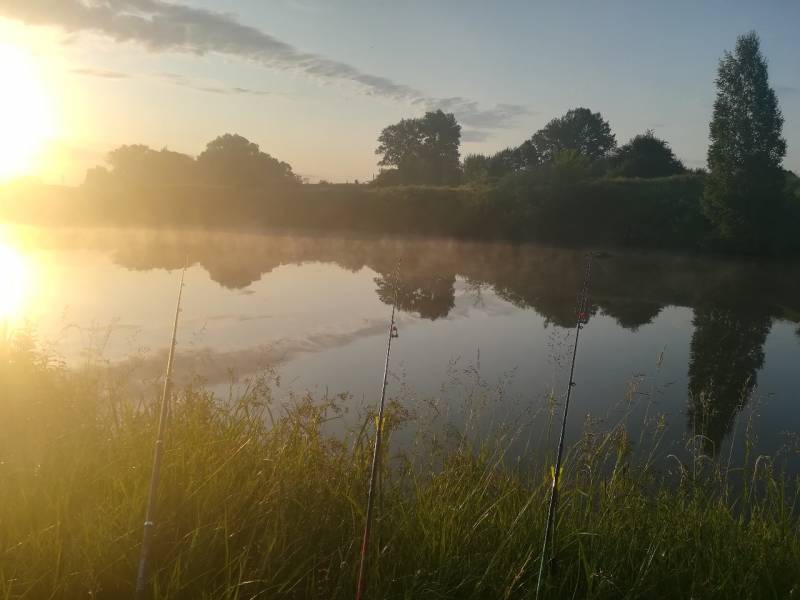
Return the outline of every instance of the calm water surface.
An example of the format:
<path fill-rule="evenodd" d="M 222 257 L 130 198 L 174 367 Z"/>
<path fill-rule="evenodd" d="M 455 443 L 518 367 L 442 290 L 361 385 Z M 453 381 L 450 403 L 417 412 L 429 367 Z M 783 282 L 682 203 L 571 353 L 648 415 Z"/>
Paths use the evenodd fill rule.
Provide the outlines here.
<path fill-rule="evenodd" d="M 432 399 L 456 413 L 465 396 L 479 388 L 495 400 L 483 418 L 515 421 L 533 407 L 541 407 L 550 393 L 562 398 L 568 373 L 576 297 L 584 271 L 584 250 L 423 240 L 319 238 L 263 234 L 94 229 L 41 229 L 0 226 L 0 268 L 5 272 L 0 314 L 7 328 L 31 327 L 40 340 L 72 367 L 99 364 L 124 365 L 133 378 L 154 378 L 162 371 L 180 269 L 188 261 L 177 361 L 181 379 L 199 374 L 219 393 L 240 389 L 249 377 L 272 365 L 281 374 L 281 394 L 311 392 L 318 396 L 348 391 L 353 408 L 373 404 L 380 385 L 392 291 L 388 282 L 398 259 L 402 260 L 398 341 L 393 348 L 389 394 L 411 409 Z M 633 403 L 630 425 L 634 433 L 646 414 L 664 414 L 668 426 L 667 445 L 682 446 L 688 432 L 701 433 L 718 452 L 725 451 L 751 415 L 760 452 L 776 452 L 800 426 L 798 371 L 800 364 L 800 270 L 794 265 L 611 250 L 595 262 L 591 292 L 591 316 L 581 338 L 570 430 L 574 436 L 589 416 L 613 422 Z"/>

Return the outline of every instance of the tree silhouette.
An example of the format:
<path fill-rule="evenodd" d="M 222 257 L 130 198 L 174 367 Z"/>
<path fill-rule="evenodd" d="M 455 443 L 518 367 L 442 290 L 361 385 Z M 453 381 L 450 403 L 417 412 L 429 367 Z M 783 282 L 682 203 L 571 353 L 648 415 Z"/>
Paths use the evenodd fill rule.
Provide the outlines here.
<path fill-rule="evenodd" d="M 195 170 L 194 160 L 191 156 L 169 150 L 165 148 L 159 151 L 154 150 L 146 145 L 136 144 L 120 146 L 108 153 L 107 162 L 113 169 L 111 173 L 115 179 L 134 183 L 154 185 L 190 183 L 196 175 Z M 101 176 L 98 170 L 92 174 L 92 179 L 96 184 Z"/>
<path fill-rule="evenodd" d="M 111 172 L 105 166 L 96 166 L 87 169 L 84 181 L 84 186 L 91 187 L 101 188 L 108 185 L 112 180 Z"/>
<path fill-rule="evenodd" d="M 293 173 L 290 164 L 278 160 L 261 150 L 258 145 L 239 135 L 233 134 L 225 134 L 208 143 L 205 150 L 197 157 L 197 164 L 204 179 L 210 183 L 240 187 L 254 187 L 262 185 L 299 183 L 299 177 Z"/>
<path fill-rule="evenodd" d="M 530 139 L 517 147 L 504 149 L 491 156 L 476 154 L 469 155 L 464 159 L 463 170 L 463 176 L 466 181 L 482 181 L 492 179 L 498 179 L 510 173 L 533 168 L 540 163 L 538 151 Z"/>
<path fill-rule="evenodd" d="M 675 157 L 674 153 L 667 142 L 656 137 L 652 130 L 648 130 L 643 134 L 639 134 L 618 149 L 613 158 L 613 174 L 625 177 L 635 177 L 648 178 L 661 177 L 679 174 L 685 171 L 683 164 Z"/>
<path fill-rule="evenodd" d="M 396 167 L 401 183 L 438 184 L 450 184 L 458 182 L 460 173 L 459 152 L 461 126 L 456 121 L 454 115 L 438 110 L 433 112 L 427 112 L 422 118 L 404 119 L 383 129 L 378 139 L 379 144 L 375 154 L 383 155 L 379 162 L 381 166 Z"/>
<path fill-rule="evenodd" d="M 517 148 L 507 148 L 496 153 L 489 160 L 489 174 L 491 177 L 498 178 L 510 173 L 534 167 L 539 164 L 539 158 L 538 151 L 529 139 Z"/>
<path fill-rule="evenodd" d="M 783 119 L 774 90 L 769 86 L 767 64 L 760 50 L 759 38 L 754 31 L 738 38 L 734 53 L 726 52 L 720 63 L 716 80 L 717 94 L 710 129 L 710 145 L 708 151 L 709 174 L 704 195 L 704 208 L 707 215 L 715 225 L 720 238 L 741 247 L 763 250 L 771 244 L 774 230 L 779 218 L 782 194 L 785 183 L 781 163 L 786 151 L 786 142 L 781 136 Z"/>
<path fill-rule="evenodd" d="M 600 113 L 593 113 L 587 108 L 570 109 L 564 116 L 553 119 L 543 128 L 533 135 L 531 140 L 543 162 L 551 161 L 559 151 L 570 150 L 575 151 L 591 159 L 599 159 L 608 155 L 616 146 L 616 140 L 607 121 L 603 119 Z"/>

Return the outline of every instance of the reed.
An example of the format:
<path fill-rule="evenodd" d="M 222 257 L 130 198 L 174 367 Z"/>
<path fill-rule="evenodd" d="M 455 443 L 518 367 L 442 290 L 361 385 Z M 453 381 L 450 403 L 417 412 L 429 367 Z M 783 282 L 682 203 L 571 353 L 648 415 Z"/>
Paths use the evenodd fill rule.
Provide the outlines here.
<path fill-rule="evenodd" d="M 363 415 L 363 426 L 337 438 L 324 432 L 341 407 L 337 401 L 285 396 L 266 379 L 256 381 L 240 396 L 223 402 L 197 383 L 176 388 L 159 500 L 159 526 L 153 538 L 152 590 L 155 598 L 353 598 L 372 445 L 365 434 L 375 415 Z M 751 457 L 730 468 L 711 459 L 654 461 L 663 431 L 659 420 L 634 446 L 621 420 L 600 431 L 589 426 L 583 438 L 567 448 L 559 490 L 559 569 L 544 580 L 544 598 L 790 597 L 800 592 L 800 537 L 797 518 L 797 484 L 782 477 L 777 458 Z M 32 343 L 14 342 L 0 367 L 5 396 L 0 401 L 0 598 L 117 598 L 132 594 L 149 473 L 153 431 L 158 414 L 157 392 L 122 386 L 115 420 L 102 372 L 67 372 Z M 503 423 L 489 431 L 454 418 L 447 429 L 389 399 L 386 408 L 381 510 L 376 513 L 374 548 L 381 558 L 370 564 L 370 598 L 528 598 L 534 593 L 550 480 L 545 461 L 515 459 L 522 434 L 519 423 Z M 386 452 L 388 438 L 417 427 L 422 432 L 403 454 Z"/>

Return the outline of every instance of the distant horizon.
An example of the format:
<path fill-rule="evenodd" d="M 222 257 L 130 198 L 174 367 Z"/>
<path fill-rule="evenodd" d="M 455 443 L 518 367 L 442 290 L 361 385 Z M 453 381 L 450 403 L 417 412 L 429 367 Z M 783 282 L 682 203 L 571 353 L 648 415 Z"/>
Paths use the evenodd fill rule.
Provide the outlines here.
<path fill-rule="evenodd" d="M 268 5 L 240 0 L 230 0 L 223 14 L 212 0 L 133 2 L 105 7 L 76 0 L 10 0 L 0 7 L 0 54 L 11 92 L 2 102 L 3 116 L 15 139 L 34 129 L 28 148 L 11 139 L 0 152 L 16 160 L 0 180 L 25 175 L 49 184 L 81 184 L 88 168 L 105 163 L 105 154 L 121 145 L 138 143 L 197 156 L 208 141 L 224 133 L 240 133 L 311 181 L 369 181 L 379 170 L 374 152 L 381 128 L 405 117 L 415 117 L 435 107 L 454 113 L 463 127 L 461 154 L 490 153 L 521 143 L 551 119 L 581 105 L 600 112 L 608 120 L 619 144 L 650 128 L 668 143 L 689 168 L 704 167 L 718 60 L 735 45 L 737 35 L 756 29 L 785 118 L 784 133 L 789 149 L 783 167 L 800 173 L 800 73 L 795 66 L 800 44 L 794 28 L 800 20 L 800 5 L 783 2 L 766 9 L 743 2 L 643 6 L 632 1 L 577 9 L 510 2 L 497 9 L 477 2 L 395 5 L 349 0 L 336 5 L 302 0 L 284 0 Z"/>

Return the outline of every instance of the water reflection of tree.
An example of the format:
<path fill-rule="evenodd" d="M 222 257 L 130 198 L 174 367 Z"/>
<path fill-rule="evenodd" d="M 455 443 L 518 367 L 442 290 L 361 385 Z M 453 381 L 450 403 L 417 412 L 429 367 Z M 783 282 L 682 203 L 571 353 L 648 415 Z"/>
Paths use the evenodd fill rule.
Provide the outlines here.
<path fill-rule="evenodd" d="M 397 287 L 398 307 L 402 311 L 417 313 L 422 317 L 433 320 L 446 317 L 455 305 L 455 275 L 451 274 L 442 276 L 430 274 L 410 273 L 402 273 Z M 383 275 L 374 278 L 377 285 L 377 294 L 382 301 L 388 304 L 393 303 L 395 290 L 394 277 Z"/>
<path fill-rule="evenodd" d="M 603 304 L 603 312 L 609 316 L 613 317 L 621 327 L 635 331 L 640 327 L 651 323 L 663 309 L 663 305 L 645 301 L 638 301 L 634 299 L 618 299 L 614 298 L 605 301 Z"/>
<path fill-rule="evenodd" d="M 575 300 L 583 279 L 586 253 L 583 249 L 440 240 L 355 238 L 227 232 L 121 231 L 112 230 L 94 240 L 78 234 L 64 235 L 61 244 L 111 248 L 116 263 L 132 269 L 180 268 L 186 261 L 203 266 L 213 280 L 230 289 L 244 288 L 282 264 L 331 263 L 353 272 L 366 267 L 379 275 L 378 294 L 382 301 L 392 303 L 393 293 L 387 293 L 385 281 L 393 273 L 398 259 L 402 260 L 401 308 L 431 319 L 442 318 L 454 307 L 456 277 L 487 287 L 500 298 L 521 308 L 534 310 L 550 323 L 570 328 L 574 323 Z M 800 278 L 786 276 L 792 265 L 655 253 L 617 252 L 595 261 L 591 291 L 592 311 L 612 316 L 623 328 L 634 329 L 651 322 L 665 306 L 720 306 L 731 298 L 769 316 L 797 321 L 800 314 Z"/>
<path fill-rule="evenodd" d="M 693 322 L 695 327 L 690 349 L 689 378 L 690 401 L 687 415 L 689 429 L 705 437 L 707 450 L 715 452 L 719 450 L 722 440 L 731 429 L 736 415 L 746 403 L 757 382 L 757 372 L 764 364 L 764 345 L 772 323 L 770 316 L 758 311 L 737 310 L 729 308 L 704 308 L 696 308 Z"/>

